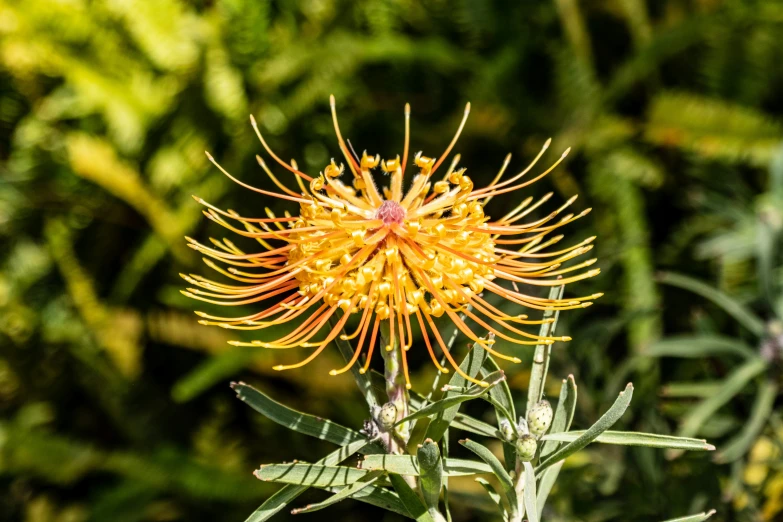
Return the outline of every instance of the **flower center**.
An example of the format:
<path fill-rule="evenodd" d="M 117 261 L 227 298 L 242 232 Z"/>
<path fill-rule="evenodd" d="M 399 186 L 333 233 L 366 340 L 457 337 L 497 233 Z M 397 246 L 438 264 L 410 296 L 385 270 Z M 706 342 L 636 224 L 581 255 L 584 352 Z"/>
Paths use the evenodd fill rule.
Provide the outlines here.
<path fill-rule="evenodd" d="M 402 224 L 405 217 L 405 211 L 399 203 L 390 200 L 386 200 L 381 204 L 376 213 L 376 218 L 383 221 L 384 225 L 388 226 L 393 223 Z"/>

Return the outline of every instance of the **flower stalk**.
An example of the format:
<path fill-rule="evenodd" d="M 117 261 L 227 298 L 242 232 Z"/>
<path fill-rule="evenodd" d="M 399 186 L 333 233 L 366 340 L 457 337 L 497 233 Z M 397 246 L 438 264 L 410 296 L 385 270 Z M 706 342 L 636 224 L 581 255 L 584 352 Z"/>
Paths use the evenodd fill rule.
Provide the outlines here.
<path fill-rule="evenodd" d="M 405 376 L 405 370 L 400 352 L 401 348 L 396 340 L 389 345 L 390 333 L 385 324 L 381 328 L 381 350 L 384 363 L 384 375 L 388 400 L 396 409 L 396 421 L 401 420 L 409 415 L 409 394 Z M 394 427 L 392 437 L 393 446 L 389 448 L 390 453 L 403 454 L 406 450 L 407 443 L 410 437 L 410 423 L 406 422 Z"/>

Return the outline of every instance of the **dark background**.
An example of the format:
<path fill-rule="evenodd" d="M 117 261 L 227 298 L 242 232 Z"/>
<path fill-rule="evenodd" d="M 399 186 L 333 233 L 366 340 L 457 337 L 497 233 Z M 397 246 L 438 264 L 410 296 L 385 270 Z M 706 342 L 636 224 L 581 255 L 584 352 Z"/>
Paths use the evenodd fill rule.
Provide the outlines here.
<path fill-rule="evenodd" d="M 567 146 L 573 150 L 562 167 L 527 190 L 494 199 L 485 212 L 498 218 L 525 197 L 555 191 L 550 209 L 577 193 L 576 211 L 591 207 L 593 213 L 566 228 L 568 245 L 595 234 L 601 276 L 568 288 L 572 295 L 606 292 L 594 307 L 563 315 L 559 331 L 575 340 L 556 346 L 549 383 L 556 395 L 560 379 L 573 372 L 579 384 L 578 429 L 590 426 L 630 379 L 637 385 L 633 404 L 618 428 L 675 434 L 682 416 L 721 387 L 737 360 L 723 357 L 649 359 L 644 354 L 659 338 L 691 331 L 743 337 L 756 349 L 759 342 L 703 297 L 656 283 L 658 270 L 672 270 L 705 280 L 770 320 L 783 303 L 776 291 L 783 279 L 776 247 L 783 221 L 783 125 L 783 5 L 776 1 L 662 0 L 579 1 L 344 0 L 97 1 L 3 0 L 0 11 L 0 520 L 33 522 L 242 521 L 275 489 L 250 475 L 259 463 L 295 459 L 314 461 L 333 448 L 270 423 L 236 400 L 227 383 L 244 379 L 289 405 L 358 428 L 367 413 L 349 375 L 328 377 L 339 356 L 331 349 L 305 368 L 280 374 L 270 367 L 302 356 L 230 347 L 226 340 L 253 337 L 197 325 L 192 309 L 207 309 L 180 295 L 180 272 L 208 273 L 196 253 L 185 247 L 184 234 L 205 241 L 224 232 L 204 219 L 191 194 L 250 216 L 296 209 L 235 186 L 206 161 L 205 148 L 239 179 L 261 186 L 269 184 L 253 157 L 263 152 L 247 120 L 254 114 L 275 151 L 313 174 L 339 154 L 329 115 L 328 95 L 336 95 L 343 133 L 358 148 L 390 158 L 402 151 L 404 103 L 412 104 L 412 150 L 438 157 L 450 139 L 469 100 L 472 114 L 456 149 L 477 187 L 490 182 L 508 152 L 513 152 L 510 173 L 523 169 L 549 136 L 554 140 L 541 165 L 550 165 Z M 706 452 L 670 459 L 662 452 L 595 446 L 568 460 L 549 504 L 546 521 L 657 521 L 715 507 L 717 520 L 780 520 L 783 507 L 783 429 L 774 411 L 744 457 L 719 465 Z M 750 385 L 698 430 L 718 446 L 745 425 L 756 400 Z M 396 520 L 394 516 L 352 500 L 305 517 L 314 520 Z M 420 350 L 413 356 L 415 386 L 426 390 L 434 371 Z M 519 401 L 524 396 L 528 375 L 524 365 L 506 368 Z M 491 519 L 468 502 L 453 509 L 459 521 Z M 467 480 L 453 486 L 467 494 L 479 492 L 479 485 Z M 675 393 L 671 383 L 698 384 L 688 393 Z M 311 490 L 294 505 L 324 498 Z M 274 172 L 292 188 L 294 180 L 275 165 Z"/>

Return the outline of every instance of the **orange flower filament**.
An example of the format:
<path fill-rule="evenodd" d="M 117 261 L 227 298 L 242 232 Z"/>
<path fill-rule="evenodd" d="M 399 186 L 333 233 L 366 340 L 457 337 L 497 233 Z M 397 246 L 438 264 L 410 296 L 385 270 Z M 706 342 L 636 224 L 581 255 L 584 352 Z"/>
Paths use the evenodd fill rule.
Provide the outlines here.
<path fill-rule="evenodd" d="M 410 107 L 406 105 L 404 155 L 386 160 L 364 154 L 360 159 L 350 152 L 340 133 L 333 96 L 331 105 L 336 135 L 350 172 L 333 161 L 315 178 L 300 171 L 294 161 L 284 163 L 268 146 L 251 116 L 252 125 L 266 151 L 283 167 L 296 176 L 299 192 L 282 185 L 259 156 L 257 161 L 282 193 L 265 191 L 237 181 L 207 154 L 210 160 L 229 178 L 259 193 L 298 203 L 298 217 L 277 217 L 267 208 L 267 218 L 249 218 L 217 208 L 198 198 L 207 217 L 242 236 L 256 239 L 265 250 L 247 254 L 228 240 L 213 241 L 214 249 L 188 238 L 190 247 L 229 266 L 225 269 L 206 258 L 208 266 L 241 284 L 224 284 L 194 274 L 182 276 L 195 287 L 182 293 L 195 299 L 234 307 L 274 299 L 268 308 L 244 317 L 218 317 L 199 312 L 201 323 L 242 330 L 258 330 L 290 322 L 299 323 L 286 335 L 274 341 L 230 342 L 238 346 L 260 346 L 274 349 L 313 348 L 312 354 L 297 364 L 275 366 L 276 371 L 301 367 L 316 358 L 342 331 L 351 314 L 359 316 L 358 327 L 341 339 L 358 339 L 352 359 L 342 368 L 330 371 L 333 376 L 349 370 L 366 350 L 363 372 L 368 368 L 382 322 L 388 327 L 388 351 L 400 346 L 405 377 L 410 388 L 406 353 L 413 341 L 412 321 L 418 324 L 431 359 L 441 372 L 449 371 L 439 363 L 435 351 L 438 347 L 451 367 L 471 382 L 487 385 L 462 373 L 432 319 L 446 315 L 467 338 L 480 344 L 495 357 L 520 363 L 519 359 L 493 350 L 494 339 L 484 340 L 465 323 L 466 317 L 499 338 L 520 345 L 550 344 L 568 337 L 543 337 L 521 330 L 520 325 L 539 325 L 552 320 L 528 320 L 527 315 L 508 315 L 483 298 L 489 292 L 527 308 L 538 310 L 564 310 L 589 306 L 600 295 L 554 300 L 520 293 L 516 285 L 557 286 L 595 276 L 600 270 L 581 270 L 595 262 L 595 258 L 564 268 L 566 262 L 591 250 L 594 237 L 558 251 L 543 251 L 564 237 L 550 233 L 587 213 L 560 215 L 576 198 L 540 219 L 520 222 L 549 199 L 551 192 L 536 201 L 529 197 L 500 219 L 493 222 L 484 212 L 484 205 L 494 196 L 524 188 L 550 173 L 565 157 L 568 151 L 553 165 L 529 181 L 520 182 L 548 148 L 549 140 L 528 168 L 502 182 L 510 154 L 496 177 L 488 186 L 477 190 L 463 168 L 457 169 L 459 154 L 439 180 L 433 177 L 454 146 L 466 122 L 470 104 L 450 145 L 438 160 L 416 153 L 413 162 L 418 170 L 405 193 L 403 189 L 408 158 Z M 373 174 L 379 170 L 387 175 L 389 187 L 379 187 Z M 513 289 L 500 285 L 501 280 L 509 281 Z"/>

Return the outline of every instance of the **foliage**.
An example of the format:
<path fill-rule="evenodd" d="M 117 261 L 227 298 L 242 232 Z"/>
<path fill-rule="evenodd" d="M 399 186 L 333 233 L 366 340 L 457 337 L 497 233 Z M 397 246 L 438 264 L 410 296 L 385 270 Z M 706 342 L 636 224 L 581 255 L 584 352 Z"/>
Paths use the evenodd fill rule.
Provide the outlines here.
<path fill-rule="evenodd" d="M 577 388 L 572 375 L 562 382 L 555 415 L 536 416 L 535 411 L 545 405 L 552 412 L 548 402 L 537 401 L 528 406 L 525 416 L 516 419 L 512 394 L 502 371 L 492 371 L 497 364 L 478 342 L 474 344 L 460 367 L 470 378 L 482 377 L 489 387 L 474 385 L 466 388 L 467 380 L 456 373 L 442 389 L 443 397 L 437 400 L 397 389 L 405 387 L 379 375 L 391 400 L 399 401 L 402 394 L 403 410 L 398 412 L 393 402 L 386 403 L 394 412 L 389 423 L 383 416 L 377 395 L 366 402 L 370 416 L 359 433 L 330 421 L 289 409 L 244 383 L 232 384 L 239 398 L 269 419 L 293 430 L 335 443 L 342 447 L 315 464 L 298 462 L 262 465 L 255 473 L 257 479 L 285 484 L 284 488 L 264 503 L 246 521 L 261 522 L 270 518 L 308 488 L 314 487 L 335 493 L 324 501 L 292 510 L 294 514 L 318 511 L 350 497 L 423 522 L 452 520 L 451 506 L 466 502 L 475 506 L 483 500 L 486 510 L 509 522 L 538 522 L 545 513 L 546 502 L 565 460 L 595 441 L 620 445 L 702 451 L 716 449 L 705 440 L 621 431 L 608 431 L 629 408 L 634 388 L 630 382 L 606 413 L 586 431 L 569 431 L 573 419 Z M 466 438 L 458 442 L 479 460 L 450 457 L 449 432 L 457 426 L 469 433 L 491 439 L 491 444 L 501 446 L 505 462 L 501 462 L 488 446 Z M 462 403 L 483 398 L 496 410 L 496 427 L 466 415 L 454 423 Z M 448 489 L 449 478 L 472 476 L 487 490 L 489 498 L 465 499 Z M 546 375 L 545 370 L 530 382 L 529 396 L 540 399 Z M 538 345 L 532 365 L 545 368 L 551 345 Z M 335 465 L 357 453 L 365 454 L 358 466 Z M 714 511 L 685 518 L 700 521 L 708 519 Z M 364 388 L 363 375 L 356 373 L 357 383 Z M 553 288 L 550 298 L 562 293 L 562 288 Z M 546 328 L 554 332 L 555 323 L 548 323 Z M 397 431 L 400 425 L 406 425 L 406 432 Z M 439 373 L 433 387 L 438 387 Z"/>
<path fill-rule="evenodd" d="M 741 305 L 767 329 L 782 315 L 779 235 L 783 163 L 780 104 L 783 8 L 773 0 L 643 0 L 530 2 L 445 0 L 335 0 L 190 2 L 6 0 L 0 3 L 0 496 L 0 519 L 31 521 L 241 520 L 273 491 L 246 473 L 255 463 L 297 458 L 317 461 L 331 443 L 292 434 L 233 402 L 224 383 L 241 379 L 293 406 L 356 427 L 367 414 L 347 378 L 323 378 L 340 353 L 281 379 L 267 351 L 227 346 L 225 333 L 196 325 L 177 276 L 199 263 L 181 236 L 206 237 L 192 194 L 240 211 L 259 207 L 209 167 L 203 152 L 207 148 L 241 179 L 258 181 L 257 147 L 246 118 L 253 113 L 282 155 L 318 172 L 337 153 L 325 104 L 330 92 L 340 101 L 345 135 L 363 138 L 358 147 L 396 152 L 402 142 L 399 107 L 409 101 L 422 126 L 412 129 L 416 149 L 430 150 L 448 139 L 456 109 L 469 99 L 474 109 L 459 148 L 474 180 L 489 181 L 509 150 L 520 165 L 552 135 L 554 154 L 572 146 L 567 164 L 550 179 L 557 199 L 583 193 L 582 208 L 595 207 L 582 231 L 601 237 L 596 246 L 603 275 L 584 291 L 607 292 L 598 305 L 559 324 L 575 341 L 552 352 L 552 374 L 575 374 L 583 387 L 574 421 L 581 428 L 602 415 L 627 380 L 635 381 L 634 401 L 617 428 L 671 435 L 746 364 L 740 378 L 696 430 L 724 452 L 737 447 L 734 464 L 716 464 L 694 453 L 670 460 L 648 448 L 593 444 L 565 461 L 546 504 L 551 520 L 655 520 L 715 508 L 730 520 L 772 520 L 781 513 L 780 430 L 777 365 L 753 366 L 766 340 L 699 295 L 655 284 L 659 267 L 706 282 Z M 488 394 L 430 422 L 453 430 L 474 429 L 497 449 L 495 409 L 480 409 Z M 467 499 L 455 520 L 481 516 L 469 508 L 485 486 L 449 476 L 448 494 Z M 342 520 L 366 520 L 381 511 L 353 501 L 337 503 L 324 513 Z M 514 406 L 526 410 L 529 373 L 505 368 Z M 419 361 L 412 361 L 415 389 L 424 390 L 432 380 Z M 490 207 L 500 215 L 518 202 L 497 197 Z M 303 506 L 323 501 L 322 493 L 301 490 Z M 547 397 L 558 396 L 559 380 L 544 382 Z M 354 496 L 382 489 L 378 479 Z M 727 447 L 732 434 L 746 437 Z"/>
<path fill-rule="evenodd" d="M 758 285 L 756 292 L 747 287 L 742 288 L 745 297 L 739 299 L 690 277 L 671 273 L 663 273 L 659 279 L 664 283 L 691 291 L 711 302 L 737 322 L 738 326 L 732 337 L 720 336 L 714 325 L 705 321 L 697 334 L 666 338 L 653 345 L 647 355 L 660 356 L 738 359 L 741 364 L 722 378 L 711 375 L 708 383 L 688 380 L 669 384 L 666 393 L 675 401 L 702 400 L 682 415 L 679 435 L 686 436 L 709 433 L 709 423 L 714 421 L 719 411 L 730 401 L 745 403 L 746 416 L 737 422 L 742 427 L 724 443 L 715 460 L 724 463 L 734 462 L 733 475 L 737 489 L 755 493 L 765 488 L 773 494 L 763 508 L 764 517 L 773 518 L 783 512 L 783 506 L 774 498 L 781 476 L 775 470 L 780 467 L 780 456 L 774 452 L 759 463 L 756 454 L 772 440 L 780 440 L 780 422 L 778 414 L 772 411 L 779 394 L 780 366 L 783 355 L 783 282 L 777 274 L 783 265 L 780 253 L 783 198 L 777 180 L 781 175 L 780 166 L 774 164 L 770 178 L 770 190 L 758 197 L 759 203 L 754 212 L 739 211 L 717 204 L 722 196 L 710 194 L 706 197 L 714 210 L 701 217 L 707 220 L 721 221 L 723 226 L 708 233 L 698 247 L 702 255 L 711 257 L 723 264 L 750 263 L 756 267 L 753 279 L 738 282 L 743 286 L 750 282 Z M 741 494 L 736 501 L 740 506 L 747 502 L 748 494 Z M 760 314 L 752 309 L 753 304 L 764 313 Z M 704 394 L 705 384 L 711 392 Z"/>

